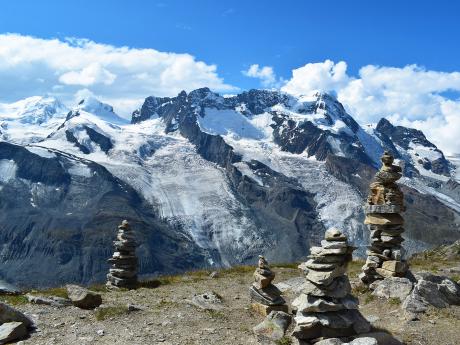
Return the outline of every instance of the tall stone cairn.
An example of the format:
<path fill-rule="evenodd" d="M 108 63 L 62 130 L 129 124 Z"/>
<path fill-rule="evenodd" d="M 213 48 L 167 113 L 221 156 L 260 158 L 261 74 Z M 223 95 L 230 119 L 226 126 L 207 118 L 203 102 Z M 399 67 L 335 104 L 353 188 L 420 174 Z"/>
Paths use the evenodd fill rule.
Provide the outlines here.
<path fill-rule="evenodd" d="M 135 253 L 136 245 L 134 234 L 127 220 L 123 220 L 122 224 L 118 226 L 118 231 L 117 238 L 114 242 L 115 251 L 112 257 L 107 261 L 112 265 L 107 276 L 107 281 L 106 286 L 109 288 L 120 288 L 135 289 L 137 286 L 137 272 L 138 260 Z"/>
<path fill-rule="evenodd" d="M 370 284 L 377 280 L 383 279 L 387 277 L 399 277 L 404 276 L 408 270 L 408 265 L 404 258 L 404 248 L 402 247 L 404 227 L 404 218 L 399 214 L 405 210 L 404 201 L 404 195 L 396 183 L 402 176 L 402 168 L 396 165 L 393 165 L 394 159 L 390 153 L 386 151 L 381 158 L 383 164 L 380 170 L 376 173 L 374 181 L 370 185 L 370 192 L 364 210 L 366 214 L 365 223 L 369 226 L 370 234 L 370 245 L 367 251 L 367 259 L 365 264 L 362 268 L 363 272 L 359 276 L 362 282 L 366 284 Z"/>
<path fill-rule="evenodd" d="M 272 311 L 279 311 L 288 312 L 288 307 L 281 295 L 281 291 L 275 286 L 272 283 L 275 277 L 275 273 L 270 268 L 266 260 L 263 256 L 259 255 L 258 266 L 254 273 L 254 282 L 249 290 L 252 303 L 252 308 L 257 312 L 263 315 L 267 315 Z"/>
<path fill-rule="evenodd" d="M 356 248 L 348 245 L 347 237 L 338 229 L 330 228 L 325 232 L 325 240 L 321 241 L 321 247 L 314 247 L 310 248 L 311 254 L 307 262 L 303 263 L 298 267 L 307 275 L 301 294 L 291 303 L 296 312 L 295 320 L 296 325 L 292 335 L 300 340 L 307 342 L 315 341 L 320 338 L 336 338 L 353 336 L 362 333 L 370 332 L 370 324 L 361 314 L 358 310 L 358 299 L 351 295 L 351 286 L 346 272 L 348 264 L 352 258 L 352 253 Z"/>

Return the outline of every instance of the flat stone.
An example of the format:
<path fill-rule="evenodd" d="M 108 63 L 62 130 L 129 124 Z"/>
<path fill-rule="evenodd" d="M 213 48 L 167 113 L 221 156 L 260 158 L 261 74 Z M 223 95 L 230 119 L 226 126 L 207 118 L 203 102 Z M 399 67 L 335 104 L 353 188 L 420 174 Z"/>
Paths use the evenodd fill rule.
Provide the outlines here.
<path fill-rule="evenodd" d="M 313 259 L 316 263 L 335 263 L 342 264 L 348 260 L 347 255 L 328 255 L 324 256 L 316 255 L 309 255 L 308 257 L 309 259 Z"/>
<path fill-rule="evenodd" d="M 335 228 L 329 228 L 325 233 L 325 240 L 330 241 L 346 241 L 347 239 L 347 238 L 339 229 Z"/>
<path fill-rule="evenodd" d="M 392 335 L 388 333 L 384 332 L 371 332 L 369 333 L 360 334 L 359 336 L 360 337 L 355 339 L 355 340 L 363 338 L 372 338 L 376 340 L 379 345 L 403 345 L 403 343 Z M 351 344 L 356 345 L 356 344 L 352 342 Z"/>
<path fill-rule="evenodd" d="M 344 343 L 338 338 L 328 338 L 330 339 L 325 339 L 315 343 L 315 345 L 342 345 L 346 344 Z"/>
<path fill-rule="evenodd" d="M 288 313 L 289 309 L 287 304 L 279 305 L 266 305 L 259 303 L 253 303 L 252 302 L 251 307 L 254 311 L 255 312 L 261 315 L 265 316 L 269 315 L 272 311 L 279 311 L 283 312 Z"/>
<path fill-rule="evenodd" d="M 319 263 L 312 259 L 310 259 L 305 263 L 304 267 L 306 268 L 301 270 L 307 271 L 308 268 L 309 269 L 321 271 L 329 271 L 334 269 L 339 265 L 336 263 Z"/>
<path fill-rule="evenodd" d="M 347 253 L 347 247 L 335 249 L 328 249 L 321 247 L 311 247 L 310 250 L 311 254 L 317 256 L 337 255 L 342 255 Z"/>
<path fill-rule="evenodd" d="M 292 316 L 285 312 L 281 311 L 271 311 L 267 317 L 265 318 L 263 322 L 253 328 L 253 331 L 256 335 L 259 341 L 267 341 L 265 340 L 274 341 L 278 341 L 284 337 L 285 333 L 292 321 Z"/>
<path fill-rule="evenodd" d="M 372 214 L 367 214 L 364 222 L 365 224 L 386 225 L 397 225 L 404 224 L 404 220 L 401 215 L 397 214 L 379 214 L 376 213 Z"/>
<path fill-rule="evenodd" d="M 305 313 L 312 312 L 323 312 L 336 311 L 350 309 L 358 309 L 358 300 L 352 296 L 348 294 L 345 298 L 339 299 L 333 299 L 331 298 L 327 299 L 324 297 L 320 297 L 304 294 L 303 293 L 292 302 L 292 306 L 299 312 L 303 312 Z"/>
<path fill-rule="evenodd" d="M 378 268 L 374 270 L 380 275 L 385 278 L 394 277 L 398 276 L 399 274 L 393 271 L 390 271 L 382 268 Z"/>
<path fill-rule="evenodd" d="M 102 299 L 101 295 L 95 292 L 90 291 L 82 287 L 75 285 L 70 285 L 69 283 L 66 287 L 69 299 L 72 301 L 73 305 L 82 309 L 94 309 L 102 304 Z"/>
<path fill-rule="evenodd" d="M 389 205 L 383 204 L 381 205 L 365 205 L 364 207 L 364 211 L 366 214 L 373 213 L 401 213 L 403 212 L 403 208 L 399 205 Z"/>
<path fill-rule="evenodd" d="M 253 286 L 250 287 L 250 297 L 252 301 L 267 305 L 280 305 L 285 303 L 285 300 L 281 296 L 281 291 L 274 285 L 270 285 L 263 289 L 258 289 Z"/>
<path fill-rule="evenodd" d="M 344 345 L 378 345 L 378 341 L 374 338 L 368 337 L 361 337 L 355 339 L 349 343 L 348 343 Z"/>
<path fill-rule="evenodd" d="M 341 310 L 343 311 L 319 313 L 297 313 L 295 318 L 296 326 L 293 332 L 293 336 L 303 340 L 307 340 L 316 339 L 322 337 L 328 338 L 341 337 L 345 337 L 367 332 L 369 332 L 371 328 L 370 323 L 356 310 Z"/>
<path fill-rule="evenodd" d="M 348 245 L 347 241 L 335 241 L 322 240 L 321 243 L 322 248 L 329 249 L 338 249 L 347 248 L 348 246 Z"/>
<path fill-rule="evenodd" d="M 31 327 L 33 323 L 29 318 L 19 311 L 12 307 L 0 302 L 0 324 L 12 322 L 19 322 L 23 323 L 26 327 Z"/>
<path fill-rule="evenodd" d="M 410 280 L 406 278 L 396 277 L 392 277 L 373 283 L 374 290 L 371 294 L 375 296 L 389 299 L 390 298 L 398 298 L 403 303 L 407 297 L 411 292 L 413 288 L 413 284 Z"/>
<path fill-rule="evenodd" d="M 404 273 L 408 270 L 408 266 L 407 262 L 391 260 L 390 260 L 382 263 L 382 268 L 386 270 L 398 273 Z"/>
<path fill-rule="evenodd" d="M 346 265 L 341 265 L 343 266 L 338 266 L 332 270 L 330 271 L 319 271 L 309 270 L 307 275 L 306 276 L 307 279 L 312 282 L 318 285 L 318 284 L 323 285 L 328 285 L 332 282 L 334 278 L 344 275 L 346 273 L 347 267 Z"/>
<path fill-rule="evenodd" d="M 348 295 L 351 291 L 351 286 L 349 280 L 347 276 L 340 276 L 332 281 L 329 285 L 317 285 L 312 282 L 307 280 L 302 286 L 301 293 L 309 294 L 309 295 L 321 297 L 328 296 L 334 298 L 342 298 Z"/>
<path fill-rule="evenodd" d="M 28 334 L 27 327 L 21 322 L 8 322 L 1 325 L 0 326 L 0 344 L 4 344 L 22 339 L 24 339 Z"/>

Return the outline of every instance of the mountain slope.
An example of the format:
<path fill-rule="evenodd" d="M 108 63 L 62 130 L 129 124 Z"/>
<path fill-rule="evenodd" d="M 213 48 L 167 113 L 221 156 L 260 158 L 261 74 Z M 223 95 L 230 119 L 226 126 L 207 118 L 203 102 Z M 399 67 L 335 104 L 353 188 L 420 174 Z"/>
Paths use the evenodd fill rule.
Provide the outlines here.
<path fill-rule="evenodd" d="M 126 218 L 132 222 L 140 238 L 141 274 L 147 275 L 208 266 L 213 267 L 252 263 L 262 253 L 272 262 L 290 262 L 305 258 L 311 245 L 318 243 L 327 227 L 336 226 L 344 230 L 362 255 L 368 240 L 368 230 L 364 225 L 362 207 L 369 183 L 380 164 L 379 158 L 384 149 L 392 151 L 405 167 L 404 188 L 409 209 L 406 214 L 407 248 L 412 252 L 460 238 L 460 194 L 453 164 L 419 131 L 396 126 L 383 119 L 374 127 L 361 127 L 334 97 L 323 93 L 298 98 L 277 91 L 253 90 L 226 98 L 204 88 L 172 97 L 148 97 L 140 109 L 134 112 L 130 124 L 114 113 L 113 108 L 94 99 L 84 100 L 57 121 L 55 114 L 42 123 L 49 132 L 15 146 L 4 141 L 0 147 L 1 190 L 19 193 L 17 204 L 5 194 L 4 215 L 8 227 L 0 242 L 7 259 L 16 269 L 0 271 L 9 280 L 27 284 L 26 272 L 39 272 L 41 278 L 29 283 L 43 285 L 67 281 L 91 282 L 103 280 L 107 267 L 106 260 L 112 252 L 111 242 L 117 223 Z M 32 261 L 38 257 L 60 273 L 52 277 Z M 44 181 L 21 175 L 23 171 L 41 176 Z M 3 140 L 17 144 L 11 137 L 5 136 Z M 29 266 L 21 277 L 23 265 Z M 52 258 L 65 255 L 61 261 Z M 18 215 L 8 219 L 8 213 Z"/>

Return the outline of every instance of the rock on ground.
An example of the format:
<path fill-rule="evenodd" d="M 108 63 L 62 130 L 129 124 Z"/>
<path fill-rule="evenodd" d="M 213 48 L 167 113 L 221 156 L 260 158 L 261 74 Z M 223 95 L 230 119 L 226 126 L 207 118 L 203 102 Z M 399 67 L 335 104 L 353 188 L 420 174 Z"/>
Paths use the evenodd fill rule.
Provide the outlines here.
<path fill-rule="evenodd" d="M 28 335 L 27 327 L 21 322 L 8 322 L 1 325 L 0 326 L 0 344 L 5 344 L 12 341 L 23 339 Z"/>
<path fill-rule="evenodd" d="M 94 309 L 102 304 L 102 298 L 100 294 L 90 291 L 82 287 L 75 285 L 66 285 L 68 296 L 71 301 L 72 301 L 73 305 L 82 309 Z"/>
<path fill-rule="evenodd" d="M 387 298 L 398 298 L 402 303 L 406 298 L 411 292 L 413 288 L 413 284 L 410 280 L 406 278 L 395 277 L 391 277 L 374 283 L 374 290 L 372 295 L 379 297 Z"/>
<path fill-rule="evenodd" d="M 282 339 L 284 336 L 286 331 L 290 325 L 292 321 L 292 316 L 284 312 L 280 311 L 272 311 L 264 320 L 264 321 L 253 328 L 253 330 L 257 337 L 259 341 L 276 341 Z"/>
<path fill-rule="evenodd" d="M 31 327 L 33 323 L 32 322 L 29 318 L 19 311 L 3 303 L 0 303 L 0 324 L 2 324 L 12 322 L 19 322 L 23 323 L 26 327 Z"/>

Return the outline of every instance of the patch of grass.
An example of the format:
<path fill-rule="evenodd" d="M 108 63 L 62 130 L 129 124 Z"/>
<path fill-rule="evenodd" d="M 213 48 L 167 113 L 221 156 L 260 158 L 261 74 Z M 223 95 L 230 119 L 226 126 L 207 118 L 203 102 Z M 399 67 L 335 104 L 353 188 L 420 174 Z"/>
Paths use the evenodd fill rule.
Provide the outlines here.
<path fill-rule="evenodd" d="M 54 296 L 64 298 L 68 298 L 67 289 L 64 287 L 59 287 L 55 288 L 52 288 L 41 290 L 31 292 L 39 294 L 43 296 Z"/>
<path fill-rule="evenodd" d="M 226 319 L 226 316 L 224 312 L 217 310 L 207 309 L 206 312 L 211 318 L 216 319 Z"/>
<path fill-rule="evenodd" d="M 28 303 L 28 300 L 26 296 L 22 295 L 4 295 L 0 296 L 0 302 L 2 302 L 8 305 L 16 306 L 17 305 L 23 305 Z"/>
<path fill-rule="evenodd" d="M 362 266 L 364 265 L 365 261 L 360 259 L 357 259 L 350 262 L 349 262 L 348 266 L 347 273 L 350 277 L 354 277 L 360 274 L 362 270 Z"/>
<path fill-rule="evenodd" d="M 230 268 L 224 269 L 219 273 L 226 274 L 243 274 L 251 272 L 254 272 L 256 266 L 249 266 L 245 265 L 247 266 L 235 266 Z"/>
<path fill-rule="evenodd" d="M 129 312 L 127 306 L 107 306 L 109 307 L 104 307 L 96 309 L 95 314 L 95 316 L 96 320 L 100 321 L 105 320 L 109 318 L 116 317 L 127 314 Z"/>
<path fill-rule="evenodd" d="M 455 274 L 451 276 L 450 279 L 456 282 L 460 281 L 460 276 L 459 274 Z"/>
<path fill-rule="evenodd" d="M 99 292 L 107 292 L 107 288 L 105 284 L 97 284 L 93 285 L 88 288 L 90 291 Z"/>
<path fill-rule="evenodd" d="M 368 294 L 367 292 L 364 298 L 364 303 L 367 304 L 375 300 L 375 296 L 368 292 Z"/>
<path fill-rule="evenodd" d="M 279 345 L 291 345 L 292 343 L 292 339 L 289 337 L 284 336 L 284 337 L 276 341 L 276 344 Z"/>
<path fill-rule="evenodd" d="M 392 297 L 388 299 L 388 304 L 393 305 L 400 305 L 401 303 L 400 299 L 398 298 Z"/>

